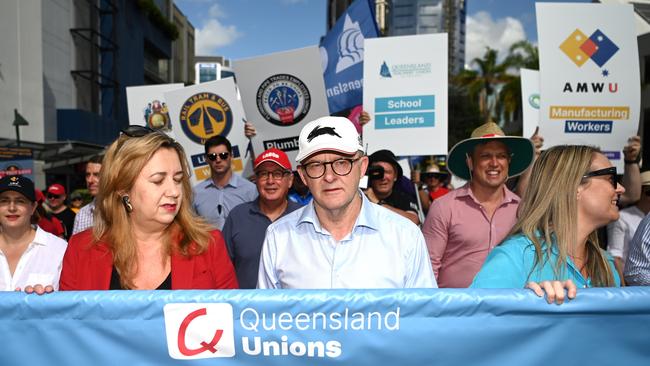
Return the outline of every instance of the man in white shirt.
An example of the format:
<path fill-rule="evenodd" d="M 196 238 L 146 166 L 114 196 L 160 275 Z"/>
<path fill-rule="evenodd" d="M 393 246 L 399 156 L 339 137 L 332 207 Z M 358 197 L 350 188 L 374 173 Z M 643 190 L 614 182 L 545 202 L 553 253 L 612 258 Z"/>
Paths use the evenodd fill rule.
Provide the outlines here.
<path fill-rule="evenodd" d="M 352 123 L 344 117 L 324 117 L 306 124 L 299 135 L 298 171 L 301 178 L 309 188 L 314 199 L 304 207 L 285 216 L 269 226 L 263 246 L 258 279 L 258 288 L 319 288 L 426 288 L 437 287 L 429 259 L 425 241 L 418 227 L 409 220 L 369 201 L 359 189 L 360 178 L 364 175 L 368 166 L 368 157 L 364 155 L 360 137 Z"/>

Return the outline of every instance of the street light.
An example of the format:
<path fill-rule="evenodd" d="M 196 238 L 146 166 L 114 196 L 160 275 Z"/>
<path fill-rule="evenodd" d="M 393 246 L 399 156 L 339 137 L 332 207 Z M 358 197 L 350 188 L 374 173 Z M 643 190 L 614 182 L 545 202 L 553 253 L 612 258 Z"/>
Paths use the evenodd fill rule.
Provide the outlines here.
<path fill-rule="evenodd" d="M 14 109 L 14 116 L 13 126 L 15 126 L 16 132 L 16 136 L 17 146 L 20 146 L 20 137 L 19 126 L 28 126 L 29 124 L 27 120 L 16 110 L 18 109 Z"/>

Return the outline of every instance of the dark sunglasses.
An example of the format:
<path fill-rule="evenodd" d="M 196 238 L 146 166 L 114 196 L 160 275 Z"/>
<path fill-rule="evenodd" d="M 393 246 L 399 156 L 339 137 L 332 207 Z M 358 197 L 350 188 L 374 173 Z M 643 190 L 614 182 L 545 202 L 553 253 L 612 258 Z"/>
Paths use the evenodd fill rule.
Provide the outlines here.
<path fill-rule="evenodd" d="M 47 197 L 49 199 L 59 199 L 61 196 L 60 195 L 48 194 Z"/>
<path fill-rule="evenodd" d="M 151 133 L 155 132 L 154 130 L 148 127 L 139 125 L 130 125 L 126 128 L 121 130 L 122 133 L 130 137 L 142 137 Z"/>
<path fill-rule="evenodd" d="M 610 168 L 606 168 L 589 172 L 585 174 L 582 178 L 585 179 L 600 176 L 605 176 L 610 175 L 609 180 L 615 190 L 617 188 L 618 180 L 617 172 L 616 167 L 608 167 Z"/>
<path fill-rule="evenodd" d="M 221 160 L 227 160 L 230 155 L 230 153 L 228 152 L 222 152 L 220 153 L 210 153 L 206 154 L 207 158 L 211 161 L 215 161 L 217 159 L 217 155 Z"/>

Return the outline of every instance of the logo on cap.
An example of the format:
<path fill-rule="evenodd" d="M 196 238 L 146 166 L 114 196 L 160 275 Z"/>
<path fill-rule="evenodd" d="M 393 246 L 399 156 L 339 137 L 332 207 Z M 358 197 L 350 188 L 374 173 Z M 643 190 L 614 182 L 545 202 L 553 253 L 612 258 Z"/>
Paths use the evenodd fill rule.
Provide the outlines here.
<path fill-rule="evenodd" d="M 261 157 L 263 158 L 268 158 L 270 157 L 278 159 L 280 158 L 280 156 L 274 152 L 268 152 Z"/>
<path fill-rule="evenodd" d="M 310 142 L 315 138 L 322 135 L 329 135 L 336 136 L 340 138 L 342 138 L 339 134 L 335 132 L 335 127 L 322 127 L 318 125 L 310 132 L 307 138 L 308 142 Z"/>

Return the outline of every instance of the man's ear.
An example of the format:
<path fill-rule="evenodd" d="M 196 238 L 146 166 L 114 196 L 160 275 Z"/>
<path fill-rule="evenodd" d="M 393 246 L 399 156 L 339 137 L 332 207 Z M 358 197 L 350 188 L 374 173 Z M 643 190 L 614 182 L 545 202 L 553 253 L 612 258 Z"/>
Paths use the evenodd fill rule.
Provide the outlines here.
<path fill-rule="evenodd" d="M 470 172 L 473 171 L 473 161 L 469 154 L 466 154 L 466 164 Z"/>

